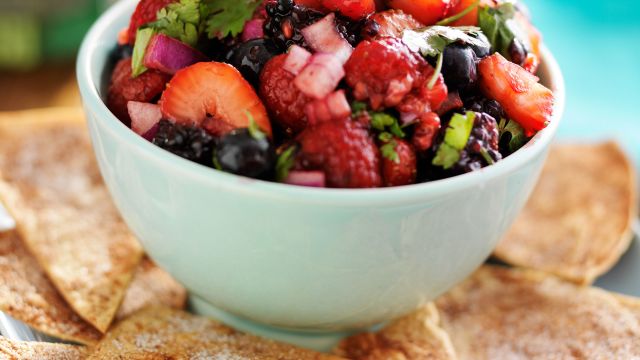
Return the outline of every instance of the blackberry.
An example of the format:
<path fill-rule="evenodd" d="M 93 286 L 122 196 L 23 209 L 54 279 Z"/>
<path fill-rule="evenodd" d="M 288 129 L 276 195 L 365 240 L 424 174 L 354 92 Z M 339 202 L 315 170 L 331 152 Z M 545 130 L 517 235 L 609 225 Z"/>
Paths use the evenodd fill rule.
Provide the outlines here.
<path fill-rule="evenodd" d="M 474 96 L 470 98 L 464 100 L 465 110 L 472 111 L 479 113 L 485 113 L 489 115 L 499 122 L 503 118 L 507 118 L 503 108 L 499 102 L 485 98 L 486 97 L 479 95 L 481 96 Z"/>
<path fill-rule="evenodd" d="M 266 8 L 267 18 L 264 25 L 264 32 L 267 37 L 273 39 L 281 51 L 285 51 L 294 44 L 310 49 L 304 38 L 301 32 L 302 29 L 316 22 L 327 15 L 320 12 L 306 7 L 294 4 L 292 0 L 278 0 L 267 3 Z M 338 31 L 350 44 L 355 45 L 361 40 L 360 34 L 364 25 L 364 21 L 355 22 L 336 14 L 336 27 Z"/>
<path fill-rule="evenodd" d="M 152 143 L 174 154 L 189 160 L 208 166 L 213 166 L 213 149 L 215 145 L 215 139 L 204 130 L 197 127 L 181 125 L 173 123 L 167 120 L 161 120 L 158 125 L 158 130 L 152 140 Z"/>
<path fill-rule="evenodd" d="M 464 173 L 477 170 L 485 166 L 490 165 L 498 161 L 502 160 L 502 156 L 499 150 L 499 134 L 497 120 L 488 114 L 476 112 L 474 123 L 469 139 L 465 148 L 461 153 L 461 157 L 459 161 L 455 166 Z"/>

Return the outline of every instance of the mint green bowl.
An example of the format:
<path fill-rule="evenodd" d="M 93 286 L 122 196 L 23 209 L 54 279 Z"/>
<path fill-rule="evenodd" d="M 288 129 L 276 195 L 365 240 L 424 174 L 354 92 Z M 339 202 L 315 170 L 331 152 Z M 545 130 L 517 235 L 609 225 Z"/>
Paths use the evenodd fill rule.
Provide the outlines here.
<path fill-rule="evenodd" d="M 343 332 L 365 328 L 395 318 L 438 296 L 469 275 L 486 259 L 525 203 L 537 179 L 563 111 L 564 87 L 561 73 L 552 55 L 545 50 L 541 78 L 554 90 L 558 99 L 552 124 L 518 152 L 501 162 L 476 172 L 444 180 L 404 187 L 366 190 L 314 189 L 253 180 L 216 171 L 185 160 L 154 146 L 123 125 L 106 107 L 101 96 L 107 80 L 104 73 L 109 51 L 114 48 L 118 31 L 126 26 L 137 1 L 126 0 L 117 4 L 101 17 L 86 36 L 77 62 L 77 74 L 95 152 L 105 181 L 119 210 L 150 256 L 191 291 L 195 311 L 219 318 L 241 329 L 315 348 L 325 348 Z"/>

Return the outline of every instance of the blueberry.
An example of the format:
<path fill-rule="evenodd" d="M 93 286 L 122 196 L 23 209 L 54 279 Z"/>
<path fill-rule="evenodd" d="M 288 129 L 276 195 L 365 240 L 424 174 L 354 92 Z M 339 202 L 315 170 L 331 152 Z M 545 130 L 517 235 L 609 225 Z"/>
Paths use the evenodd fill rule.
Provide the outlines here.
<path fill-rule="evenodd" d="M 239 129 L 231 132 L 220 139 L 217 144 L 215 152 L 215 160 L 216 164 L 221 170 L 239 175 L 255 178 L 263 178 L 269 175 L 274 169 L 276 158 L 276 154 L 274 148 L 266 137 L 259 138 L 252 136 L 248 129 Z"/>
<path fill-rule="evenodd" d="M 475 53 L 469 46 L 460 44 L 451 44 L 444 49 L 443 60 L 442 73 L 444 77 L 446 85 L 452 90 L 464 90 L 475 86 L 478 77 L 477 72 L 477 58 Z"/>
<path fill-rule="evenodd" d="M 523 43 L 515 37 L 509 46 L 508 52 L 509 50 L 510 60 L 514 63 L 520 65 L 524 64 L 526 60 L 528 54 L 526 49 Z"/>
<path fill-rule="evenodd" d="M 116 63 L 123 59 L 131 58 L 133 53 L 133 46 L 132 46 L 128 44 L 123 44 L 125 45 L 117 45 L 117 47 L 113 49 L 110 55 L 110 59 L 115 63 Z"/>
<path fill-rule="evenodd" d="M 472 44 L 470 45 L 471 49 L 476 53 L 477 58 L 481 59 L 490 55 L 491 53 L 491 45 L 488 39 L 483 33 L 479 32 L 474 36 L 483 43 L 482 45 L 478 44 L 479 45 Z"/>
<path fill-rule="evenodd" d="M 259 79 L 259 75 L 264 65 L 273 57 L 281 53 L 277 46 L 269 39 L 254 39 L 234 46 L 227 54 L 226 61 L 238 69 L 242 74 L 245 79 L 255 86 L 257 86 Z"/>

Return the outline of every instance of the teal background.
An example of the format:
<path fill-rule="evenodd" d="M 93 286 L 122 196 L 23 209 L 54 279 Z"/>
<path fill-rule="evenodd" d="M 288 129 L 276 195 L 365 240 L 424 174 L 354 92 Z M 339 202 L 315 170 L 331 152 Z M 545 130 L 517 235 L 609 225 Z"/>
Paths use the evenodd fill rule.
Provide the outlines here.
<path fill-rule="evenodd" d="M 637 15 L 640 11 L 640 2 L 636 0 L 577 0 L 573 1 L 551 0 L 530 0 L 526 2 L 531 11 L 534 22 L 543 33 L 545 42 L 557 58 L 563 71 L 567 85 L 567 104 L 566 113 L 559 131 L 559 139 L 597 139 L 614 137 L 621 141 L 635 160 L 636 164 L 640 166 L 640 94 L 640 19 Z"/>

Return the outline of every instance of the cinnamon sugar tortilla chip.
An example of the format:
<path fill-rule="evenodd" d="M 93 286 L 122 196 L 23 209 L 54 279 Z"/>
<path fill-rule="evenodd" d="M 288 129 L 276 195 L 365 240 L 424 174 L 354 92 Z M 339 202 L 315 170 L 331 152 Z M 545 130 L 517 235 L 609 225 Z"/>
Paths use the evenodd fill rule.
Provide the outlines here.
<path fill-rule="evenodd" d="M 610 142 L 590 145 L 558 145 L 552 148 L 540 180 L 524 210 L 495 251 L 495 256 L 507 263 L 549 272 L 580 284 L 589 284 L 612 267 L 628 247 L 632 238 L 631 227 L 637 212 L 636 181 L 633 167 L 617 144 Z"/>
<path fill-rule="evenodd" d="M 7 360 L 80 360 L 85 358 L 85 348 L 78 346 L 63 344 L 59 344 L 36 342 L 13 341 L 0 336 L 0 359 Z"/>
<path fill-rule="evenodd" d="M 302 360 L 309 359 L 320 360 L 341 359 L 334 356 L 319 353 L 241 333 L 210 319 L 194 316 L 184 312 L 164 307 L 148 307 L 116 325 L 94 349 L 87 359 L 229 359 Z"/>
<path fill-rule="evenodd" d="M 103 183 L 95 161 L 81 112 L 77 110 L 50 110 L 0 115 L 0 197 L 15 220 L 18 231 L 28 247 L 38 260 L 53 283 L 77 314 L 101 331 L 106 331 L 115 315 L 142 254 L 141 248 L 129 231 L 117 212 Z"/>
<path fill-rule="evenodd" d="M 96 343 L 102 335 L 97 330 L 76 315 L 56 290 L 44 273 L 35 259 L 27 250 L 18 236 L 13 230 L 9 232 L 0 233 L 0 310 L 15 318 L 24 322 L 39 331 L 61 339 L 87 344 Z"/>
<path fill-rule="evenodd" d="M 450 336 L 460 360 L 508 359 L 640 359 L 640 319 L 628 306 L 624 306 L 614 295 L 599 289 L 579 286 L 559 279 L 551 275 L 538 271 L 485 266 L 464 282 L 436 301 L 442 320 L 442 326 Z"/>
<path fill-rule="evenodd" d="M 177 309 L 182 309 L 186 306 L 187 294 L 186 289 L 163 270 L 155 265 L 150 259 L 144 258 L 140 264 L 128 289 L 116 316 L 116 320 L 121 320 L 146 307 L 153 305 L 163 305 Z"/>
<path fill-rule="evenodd" d="M 364 333 L 355 335 L 342 341 L 334 353 L 353 360 L 452 360 L 457 359 L 456 355 L 448 335 L 440 326 L 439 316 L 435 305 L 431 303 L 422 307 L 417 311 L 400 319 L 395 321 L 377 333 Z"/>

